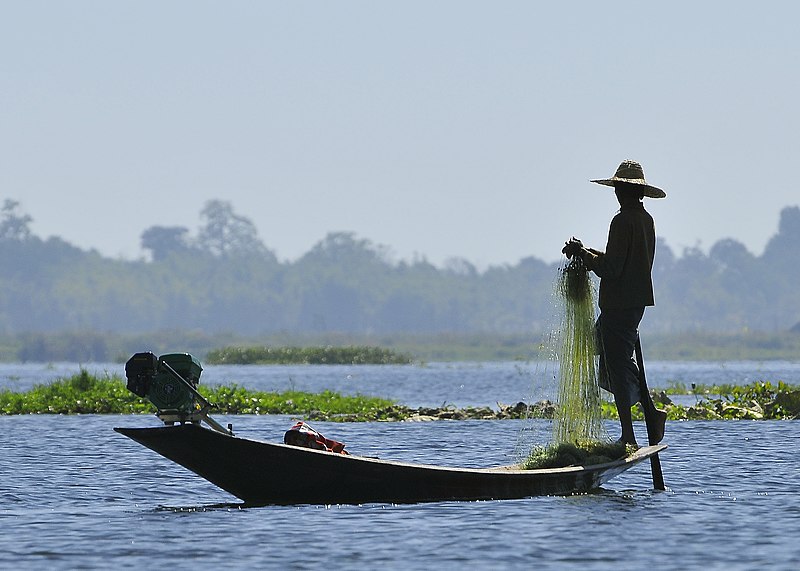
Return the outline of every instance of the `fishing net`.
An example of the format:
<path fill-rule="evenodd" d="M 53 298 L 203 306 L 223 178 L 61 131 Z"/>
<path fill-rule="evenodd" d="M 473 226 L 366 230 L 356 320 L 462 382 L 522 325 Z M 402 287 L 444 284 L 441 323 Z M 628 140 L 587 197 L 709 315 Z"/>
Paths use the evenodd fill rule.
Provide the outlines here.
<path fill-rule="evenodd" d="M 597 362 L 595 334 L 594 330 L 596 286 L 583 262 L 576 259 L 566 262 L 557 269 L 551 300 L 551 313 L 545 336 L 539 348 L 544 358 L 536 361 L 531 376 L 531 400 L 540 399 L 540 403 L 555 403 L 550 422 L 546 424 L 537 421 L 543 417 L 533 414 L 529 406 L 528 421 L 522 425 L 518 435 L 515 453 L 522 466 L 528 469 L 570 465 L 581 462 L 574 450 L 595 459 L 601 452 L 615 458 L 620 456 L 617 450 L 605 450 L 609 445 L 602 419 L 602 399 L 597 380 Z"/>
<path fill-rule="evenodd" d="M 554 444 L 577 443 L 599 440 L 606 437 L 601 416 L 601 396 L 597 380 L 594 297 L 595 289 L 587 268 L 579 258 L 573 258 L 560 268 L 556 289 L 562 303 L 561 321 L 555 341 L 555 352 L 559 362 L 557 404 L 554 418 L 552 439 Z"/>

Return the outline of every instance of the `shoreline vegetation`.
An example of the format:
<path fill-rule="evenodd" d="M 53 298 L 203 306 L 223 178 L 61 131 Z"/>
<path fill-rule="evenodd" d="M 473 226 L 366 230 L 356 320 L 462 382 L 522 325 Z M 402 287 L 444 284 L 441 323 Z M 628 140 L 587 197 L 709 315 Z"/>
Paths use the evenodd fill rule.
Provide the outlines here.
<path fill-rule="evenodd" d="M 495 407 L 458 407 L 450 406 L 412 408 L 384 398 L 360 395 L 343 395 L 330 391 L 311 393 L 296 391 L 273 392 L 253 391 L 235 385 L 208 387 L 200 385 L 198 391 L 216 406 L 211 415 L 264 414 L 293 415 L 307 420 L 349 422 L 380 421 L 491 420 L 537 418 L 552 419 L 557 406 L 551 402 L 499 404 Z M 800 418 L 800 386 L 760 381 L 741 386 L 723 385 L 686 387 L 678 384 L 665 391 L 652 392 L 657 407 L 667 410 L 669 420 L 788 420 Z M 156 408 L 147 400 L 127 391 L 125 380 L 116 375 L 98 377 L 82 370 L 77 374 L 20 393 L 0 389 L 0 415 L 45 414 L 153 414 Z M 690 407 L 673 403 L 669 395 L 694 394 L 698 401 Z M 603 401 L 602 417 L 607 419 L 617 418 L 613 402 Z M 634 408 L 634 419 L 642 420 L 643 416 L 638 408 Z"/>
<path fill-rule="evenodd" d="M 200 331 L 165 330 L 133 335 L 107 332 L 85 331 L 0 335 L 0 362 L 111 362 L 124 363 L 132 353 L 145 350 L 160 354 L 177 351 L 187 351 L 206 363 L 209 355 L 233 355 L 240 350 L 243 358 L 248 357 L 247 352 L 253 348 L 310 347 L 340 348 L 355 347 L 383 347 L 386 351 L 405 356 L 416 362 L 467 362 L 530 361 L 548 358 L 547 340 L 549 335 L 543 332 L 505 334 L 483 333 L 421 333 L 366 335 L 340 333 L 312 334 L 274 334 L 258 336 L 243 336 L 232 334 L 211 334 Z M 800 354 L 800 329 L 791 331 L 719 333 L 711 332 L 677 332 L 669 334 L 645 333 L 642 340 L 648 359 L 656 361 L 737 361 L 796 360 Z"/>

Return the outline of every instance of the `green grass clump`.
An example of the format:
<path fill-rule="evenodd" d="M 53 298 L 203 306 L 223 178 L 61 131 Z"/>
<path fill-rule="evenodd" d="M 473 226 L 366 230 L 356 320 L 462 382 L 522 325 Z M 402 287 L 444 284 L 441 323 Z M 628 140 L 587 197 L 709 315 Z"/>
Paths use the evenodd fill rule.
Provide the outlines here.
<path fill-rule="evenodd" d="M 201 386 L 200 391 L 208 400 L 216 405 L 215 412 L 221 414 L 277 414 L 310 415 L 327 418 L 343 415 L 347 415 L 359 420 L 381 420 L 395 404 L 392 400 L 361 395 L 347 396 L 328 390 L 318 393 L 310 393 L 298 391 L 271 392 L 251 391 L 234 385 L 230 386 L 215 387 L 210 389 Z"/>
<path fill-rule="evenodd" d="M 98 378 L 81 369 L 79 374 L 44 385 L 38 385 L 26 392 L 0 391 L 0 414 L 112 414 L 155 413 L 156 409 L 149 400 L 141 398 L 128 391 L 124 380 L 115 375 Z M 312 415 L 325 418 L 348 415 L 350 420 L 381 420 L 391 416 L 395 403 L 387 399 L 360 395 L 346 396 L 330 391 L 311 393 L 297 391 L 273 392 L 252 391 L 236 386 L 208 387 L 201 385 L 197 388 L 203 396 L 216 405 L 211 414 L 288 414 L 301 416 Z"/>
<path fill-rule="evenodd" d="M 586 441 L 579 443 L 562 443 L 534 447 L 527 459 L 521 465 L 523 469 L 536 469 L 555 468 L 571 466 L 588 466 L 606 463 L 623 458 L 634 452 L 636 448 L 615 442 Z"/>
<path fill-rule="evenodd" d="M 89 374 L 86 370 L 82 370 L 77 374 L 68 378 L 60 379 L 50 384 L 34 386 L 30 391 L 20 393 L 7 390 L 0 391 L 0 414 L 10 415 L 17 414 L 121 414 L 153 412 L 153 406 L 147 401 L 129 392 L 121 378 L 115 375 L 99 378 Z"/>
<path fill-rule="evenodd" d="M 345 364 L 349 365 L 366 364 L 409 364 L 413 362 L 412 356 L 404 353 L 398 353 L 389 349 L 369 346 L 351 346 L 337 347 L 329 346 L 307 347 L 271 347 L 267 346 L 255 347 L 238 347 L 234 346 L 211 350 L 206 357 L 206 362 L 210 364 Z"/>

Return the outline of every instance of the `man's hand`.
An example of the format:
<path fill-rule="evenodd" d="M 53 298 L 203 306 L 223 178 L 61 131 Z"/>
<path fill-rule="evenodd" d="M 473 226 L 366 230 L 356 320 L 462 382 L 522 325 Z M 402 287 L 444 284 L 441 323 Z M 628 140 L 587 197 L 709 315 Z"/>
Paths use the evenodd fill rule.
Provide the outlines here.
<path fill-rule="evenodd" d="M 568 258 L 572 258 L 578 255 L 583 249 L 583 243 L 578 239 L 573 237 L 567 242 L 561 252 L 566 255 Z"/>

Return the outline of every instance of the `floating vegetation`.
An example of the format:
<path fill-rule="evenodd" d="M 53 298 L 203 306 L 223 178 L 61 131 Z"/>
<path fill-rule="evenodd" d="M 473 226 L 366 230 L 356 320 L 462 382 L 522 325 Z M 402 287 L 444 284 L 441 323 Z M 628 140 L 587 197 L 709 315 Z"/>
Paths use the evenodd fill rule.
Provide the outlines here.
<path fill-rule="evenodd" d="M 370 346 L 350 346 L 338 347 L 330 346 L 308 347 L 272 347 L 268 346 L 252 347 L 237 347 L 233 346 L 212 350 L 206 355 L 206 362 L 210 364 L 341 364 L 349 365 L 368 364 L 409 364 L 413 362 L 412 356 L 404 353 L 399 353 L 389 349 Z"/>
<path fill-rule="evenodd" d="M 127 390 L 125 382 L 117 375 L 98 378 L 83 370 L 78 374 L 44 385 L 38 385 L 25 392 L 0 391 L 0 414 L 112 414 L 155 413 L 155 408 L 148 400 L 139 397 Z M 251 391 L 234 385 L 210 387 L 200 385 L 197 390 L 217 407 L 211 412 L 218 414 L 281 414 L 304 415 L 316 414 L 325 416 L 350 415 L 363 420 L 381 420 L 395 405 L 393 400 L 359 395 L 349 396 L 330 391 L 311 393 L 296 391 L 274 392 Z"/>
<path fill-rule="evenodd" d="M 99 378 L 82 369 L 79 373 L 67 378 L 60 379 L 49 384 L 37 385 L 25 392 L 14 392 L 7 390 L 0 390 L 0 414 L 10 415 L 19 414 L 102 414 L 119 413 L 123 414 L 153 412 L 153 406 L 147 401 L 138 397 L 127 390 L 125 383 L 119 376 L 106 376 Z"/>
<path fill-rule="evenodd" d="M 520 465 L 524 469 L 534 469 L 557 468 L 571 466 L 587 466 L 607 463 L 626 457 L 635 451 L 635 447 L 616 442 L 612 443 L 592 440 L 588 441 L 552 444 L 547 446 L 536 446 L 525 461 Z"/>
<path fill-rule="evenodd" d="M 709 399 L 703 402 L 704 407 L 695 406 L 688 409 L 690 413 L 700 412 L 713 413 L 703 418 L 722 419 L 751 419 L 755 420 L 772 419 L 795 419 L 800 418 L 800 388 L 791 386 L 782 382 L 775 384 L 768 382 L 756 382 L 748 385 L 732 387 L 729 393 L 723 394 L 717 398 Z"/>
<path fill-rule="evenodd" d="M 451 406 L 411 408 L 388 399 L 360 395 L 348 396 L 329 391 L 310 393 L 298 391 L 270 392 L 254 391 L 233 385 L 210 387 L 199 385 L 199 392 L 216 405 L 215 414 L 291 414 L 310 420 L 325 420 L 347 422 L 370 421 L 405 421 L 547 419 L 555 418 L 559 405 L 546 401 L 530 404 L 519 402 L 511 405 L 499 404 L 496 409 L 488 407 L 457 407 Z M 83 370 L 78 374 L 23 392 L 0 390 L 0 415 L 41 414 L 152 414 L 156 410 L 150 402 L 128 391 L 122 378 L 115 375 L 96 377 Z M 732 420 L 745 419 L 768 420 L 787 420 L 800 418 L 800 387 L 783 383 L 757 382 L 743 386 L 735 386 L 713 398 L 699 396 L 696 404 L 688 407 L 672 403 L 664 392 L 653 394 L 653 399 L 668 412 L 668 420 Z M 603 419 L 617 418 L 614 404 L 603 401 L 601 409 Z M 632 410 L 635 421 L 644 419 L 639 409 Z"/>
<path fill-rule="evenodd" d="M 561 268 L 557 284 L 557 289 L 564 302 L 560 330 L 560 340 L 558 344 L 559 370 L 557 407 L 555 415 L 553 438 L 555 444 L 597 441 L 605 436 L 601 416 L 602 412 L 600 390 L 597 382 L 595 334 L 594 329 L 595 318 L 593 289 L 588 270 L 581 260 L 575 257 Z"/>

